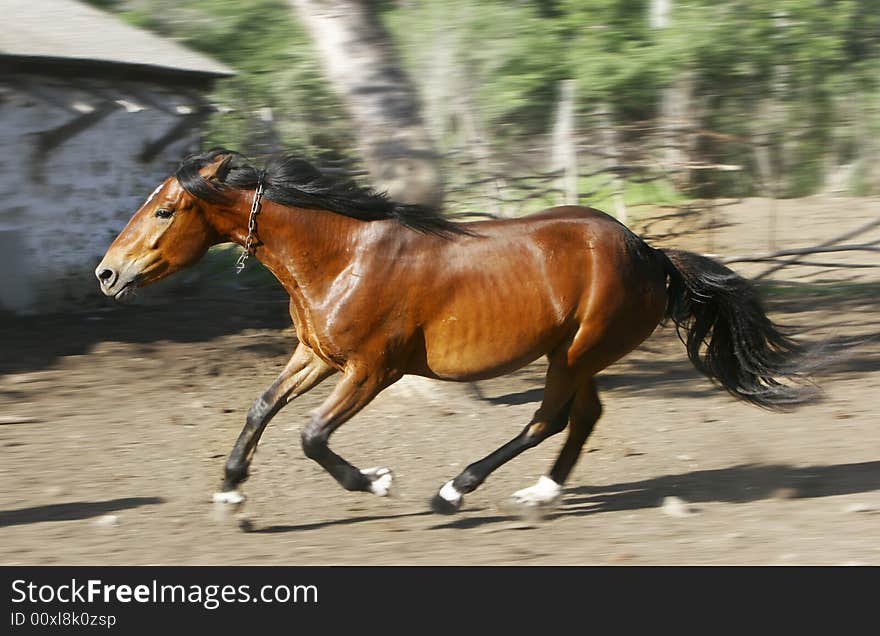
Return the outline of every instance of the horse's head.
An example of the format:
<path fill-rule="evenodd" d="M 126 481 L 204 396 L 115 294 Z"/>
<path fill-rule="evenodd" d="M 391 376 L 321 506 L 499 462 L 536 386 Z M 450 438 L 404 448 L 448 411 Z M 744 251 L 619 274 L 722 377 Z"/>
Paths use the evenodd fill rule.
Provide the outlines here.
<path fill-rule="evenodd" d="M 204 212 L 205 202 L 186 191 L 173 175 L 160 184 L 135 213 L 123 230 L 112 243 L 95 271 L 102 292 L 121 301 L 132 295 L 135 288 L 152 283 L 198 261 L 219 238 L 216 231 L 209 223 Z M 228 161 L 229 156 L 219 156 L 199 170 L 202 177 L 212 180 Z"/>

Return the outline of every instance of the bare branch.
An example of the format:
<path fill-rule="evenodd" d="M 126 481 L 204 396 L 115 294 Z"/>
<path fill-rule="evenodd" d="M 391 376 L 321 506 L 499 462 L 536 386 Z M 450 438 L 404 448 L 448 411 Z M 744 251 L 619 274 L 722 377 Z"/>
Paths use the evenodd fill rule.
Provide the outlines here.
<path fill-rule="evenodd" d="M 831 253 L 851 251 L 859 251 L 876 252 L 880 253 L 880 239 L 869 243 L 855 244 L 833 245 L 826 246 L 822 245 L 810 247 L 775 251 L 777 252 L 746 255 L 741 255 L 719 258 L 718 260 L 724 264 L 743 262 L 760 262 L 771 261 L 778 258 L 789 256 L 800 256 L 823 253 Z"/>
<path fill-rule="evenodd" d="M 817 247 L 822 248 L 831 246 L 859 235 L 879 225 L 880 225 L 880 219 L 876 219 L 857 228 L 822 243 Z M 754 280 L 760 280 L 779 270 L 796 263 L 801 259 L 798 257 L 804 254 L 797 254 L 792 258 L 788 259 L 769 268 L 754 278 Z M 816 252 L 807 252 L 811 254 Z"/>

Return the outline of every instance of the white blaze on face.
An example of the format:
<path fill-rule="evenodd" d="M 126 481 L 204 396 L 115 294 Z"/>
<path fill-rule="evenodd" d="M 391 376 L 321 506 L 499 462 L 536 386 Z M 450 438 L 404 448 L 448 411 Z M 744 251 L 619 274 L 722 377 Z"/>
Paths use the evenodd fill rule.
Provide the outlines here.
<path fill-rule="evenodd" d="M 145 205 L 149 204 L 162 188 L 164 184 L 165 183 L 160 183 L 156 188 L 149 196 L 143 205 Z"/>

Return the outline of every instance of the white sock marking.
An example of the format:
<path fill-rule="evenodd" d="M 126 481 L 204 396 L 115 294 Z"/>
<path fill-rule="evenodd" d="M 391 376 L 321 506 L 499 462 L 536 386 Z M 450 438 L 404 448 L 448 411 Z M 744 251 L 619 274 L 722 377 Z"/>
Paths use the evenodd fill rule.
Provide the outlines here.
<path fill-rule="evenodd" d="M 362 474 L 371 479 L 370 488 L 371 492 L 378 496 L 388 496 L 390 492 L 393 481 L 393 474 L 390 469 L 383 467 L 374 467 L 361 470 Z"/>
<path fill-rule="evenodd" d="M 463 495 L 458 490 L 454 488 L 452 479 L 443 485 L 439 492 L 439 495 L 448 502 L 456 507 L 460 505 L 462 500 Z"/>
<path fill-rule="evenodd" d="M 517 503 L 525 505 L 539 505 L 548 504 L 553 502 L 561 496 L 561 486 L 550 478 L 545 476 L 541 476 L 535 485 L 519 490 L 512 495 L 512 499 Z"/>
<path fill-rule="evenodd" d="M 218 492 L 213 494 L 213 501 L 216 503 L 235 504 L 239 504 L 245 501 L 245 496 L 240 492 L 236 490 L 232 490 L 230 491 Z"/>

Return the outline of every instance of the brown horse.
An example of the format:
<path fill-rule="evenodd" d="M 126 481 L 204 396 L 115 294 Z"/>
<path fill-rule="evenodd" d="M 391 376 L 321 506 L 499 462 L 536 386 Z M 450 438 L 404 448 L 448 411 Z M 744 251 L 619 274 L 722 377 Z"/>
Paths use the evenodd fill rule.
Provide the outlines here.
<path fill-rule="evenodd" d="M 276 276 L 290 296 L 290 311 L 299 341 L 287 366 L 250 408 L 242 431 L 225 465 L 225 479 L 215 501 L 237 503 L 258 441 L 269 421 L 283 406 L 333 374 L 339 374 L 335 388 L 302 429 L 302 448 L 346 489 L 387 495 L 393 476 L 387 468 L 358 469 L 328 448 L 328 437 L 383 390 L 406 374 L 453 381 L 472 381 L 506 374 L 546 354 L 549 360 L 544 397 L 539 409 L 519 435 L 445 484 L 431 502 L 437 512 L 451 512 L 499 466 L 568 426 L 568 438 L 547 476 L 513 495 L 516 502 L 536 506 L 556 500 L 602 410 L 593 377 L 642 343 L 665 318 L 674 321 L 696 367 L 736 397 L 767 408 L 787 408 L 808 399 L 812 393 L 799 382 L 804 350 L 768 320 L 754 287 L 721 264 L 690 252 L 655 250 L 614 219 L 594 208 L 558 206 L 524 218 L 455 223 L 433 210 L 396 203 L 370 190 L 324 176 L 303 160 L 279 157 L 259 171 L 232 151 L 217 149 L 188 159 L 151 194 L 110 247 L 95 271 L 104 294 L 120 299 L 199 260 L 211 245 L 231 241 L 244 246 Z"/>

